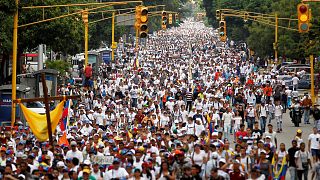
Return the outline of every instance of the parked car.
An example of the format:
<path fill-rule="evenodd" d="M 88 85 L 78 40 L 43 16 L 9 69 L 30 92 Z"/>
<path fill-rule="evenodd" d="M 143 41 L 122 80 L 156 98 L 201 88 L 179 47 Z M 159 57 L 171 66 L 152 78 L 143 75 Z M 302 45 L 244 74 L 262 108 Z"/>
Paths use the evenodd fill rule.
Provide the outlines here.
<path fill-rule="evenodd" d="M 37 101 L 33 102 L 28 102 L 26 103 L 26 107 L 30 110 L 39 114 L 44 114 L 46 113 L 45 108 L 45 107 L 41 102 Z"/>
<path fill-rule="evenodd" d="M 299 76 L 298 89 L 310 89 L 311 87 L 311 75 L 309 74 L 305 74 L 300 77 Z M 277 78 L 277 80 L 281 80 L 285 81 L 285 85 L 289 87 L 289 89 L 293 90 L 292 76 L 288 75 L 278 75 Z M 314 75 L 315 79 L 314 79 L 316 82 L 317 75 Z"/>
<path fill-rule="evenodd" d="M 303 70 L 306 72 L 304 73 L 310 73 L 310 66 L 309 66 L 305 64 L 293 64 L 289 65 L 285 65 L 283 66 L 278 70 L 279 74 L 284 74 L 286 72 L 289 74 L 297 74 L 297 72 L 299 72 Z"/>
<path fill-rule="evenodd" d="M 301 76 L 298 84 L 298 88 L 301 89 L 310 89 L 311 87 L 311 74 L 305 74 Z M 317 79 L 317 75 L 314 75 L 314 80 L 316 83 Z"/>

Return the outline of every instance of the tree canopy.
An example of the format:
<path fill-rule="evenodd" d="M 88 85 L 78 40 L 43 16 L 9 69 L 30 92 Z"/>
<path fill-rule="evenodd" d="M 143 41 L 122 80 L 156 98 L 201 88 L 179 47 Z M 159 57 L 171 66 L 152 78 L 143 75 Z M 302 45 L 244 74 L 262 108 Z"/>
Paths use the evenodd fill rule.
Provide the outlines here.
<path fill-rule="evenodd" d="M 217 9 L 233 9 L 237 10 L 267 14 L 277 14 L 278 17 L 285 18 L 297 19 L 297 5 L 302 1 L 298 0 L 236 0 L 238 1 L 230 0 L 204 0 L 202 5 L 206 12 L 209 24 L 214 27 L 218 27 L 218 23 L 215 13 Z M 309 5 L 312 10 L 312 19 L 311 21 L 312 25 L 309 33 L 301 34 L 297 31 L 293 31 L 282 28 L 279 28 L 278 39 L 278 46 L 279 56 L 282 56 L 283 58 L 298 59 L 304 58 L 310 54 L 320 55 L 319 46 L 315 45 L 319 42 L 320 35 L 318 21 L 320 6 L 316 3 L 309 3 Z M 237 41 L 243 41 L 247 42 L 248 46 L 255 51 L 259 57 L 273 56 L 273 45 L 275 33 L 274 26 L 267 25 L 252 21 L 244 22 L 242 18 L 236 17 L 226 17 L 227 25 L 227 34 L 230 39 Z M 294 29 L 298 29 L 297 20 L 279 20 L 279 25 L 285 27 L 289 27 Z"/>

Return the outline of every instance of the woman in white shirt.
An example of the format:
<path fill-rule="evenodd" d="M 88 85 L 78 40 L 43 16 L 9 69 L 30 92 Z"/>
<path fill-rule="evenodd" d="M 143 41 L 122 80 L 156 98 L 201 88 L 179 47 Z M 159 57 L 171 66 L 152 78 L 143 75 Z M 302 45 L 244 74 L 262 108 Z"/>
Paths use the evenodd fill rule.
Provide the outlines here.
<path fill-rule="evenodd" d="M 286 172 L 287 168 L 285 167 L 287 167 L 287 163 L 289 159 L 289 155 L 287 151 L 286 150 L 285 145 L 286 144 L 282 143 L 280 145 L 280 150 L 276 152 L 274 156 L 275 162 L 274 166 L 275 166 L 273 171 L 277 173 L 274 174 L 278 174 L 284 177 L 285 177 Z M 279 172 L 281 170 L 284 172 Z"/>
<path fill-rule="evenodd" d="M 235 115 L 232 119 L 234 126 L 234 139 L 236 139 L 236 135 L 235 137 L 236 132 L 240 129 L 240 125 L 242 120 L 242 116 L 241 118 L 240 114 L 238 110 L 236 112 L 235 110 Z"/>
<path fill-rule="evenodd" d="M 134 172 L 133 177 L 129 178 L 129 180 L 149 180 L 146 178 L 141 176 L 141 172 L 140 169 L 136 168 L 135 170 L 134 168 Z"/>
<path fill-rule="evenodd" d="M 194 164 L 196 164 L 200 166 L 201 168 L 202 164 L 205 164 L 207 160 L 207 155 L 204 150 L 202 150 L 201 151 L 200 146 L 199 144 L 195 144 L 194 148 L 194 152 L 191 154 L 191 158 Z"/>

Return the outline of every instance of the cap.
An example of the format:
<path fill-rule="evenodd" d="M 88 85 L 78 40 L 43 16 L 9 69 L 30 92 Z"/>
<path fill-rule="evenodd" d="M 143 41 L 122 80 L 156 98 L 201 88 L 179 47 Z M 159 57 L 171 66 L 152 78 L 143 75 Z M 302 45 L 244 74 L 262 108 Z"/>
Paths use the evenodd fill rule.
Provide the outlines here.
<path fill-rule="evenodd" d="M 83 173 L 87 173 L 90 174 L 91 172 L 89 168 L 85 168 L 84 170 L 83 168 Z"/>
<path fill-rule="evenodd" d="M 113 164 L 120 163 L 120 160 L 118 158 L 114 158 L 113 163 Z"/>
<path fill-rule="evenodd" d="M 302 131 L 303 130 L 299 129 L 298 128 L 297 133 L 302 133 Z"/>
<path fill-rule="evenodd" d="M 65 167 L 65 165 L 63 161 L 59 161 L 57 164 L 57 167 Z"/>
<path fill-rule="evenodd" d="M 219 160 L 219 162 L 226 163 L 226 160 L 222 158 Z"/>
<path fill-rule="evenodd" d="M 271 136 L 266 136 L 266 139 L 271 139 Z"/>
<path fill-rule="evenodd" d="M 72 146 L 76 146 L 78 144 L 74 141 L 73 141 L 69 144 Z"/>
<path fill-rule="evenodd" d="M 83 164 L 88 165 L 90 165 L 91 164 L 90 159 L 89 161 L 88 159 L 84 161 Z"/>

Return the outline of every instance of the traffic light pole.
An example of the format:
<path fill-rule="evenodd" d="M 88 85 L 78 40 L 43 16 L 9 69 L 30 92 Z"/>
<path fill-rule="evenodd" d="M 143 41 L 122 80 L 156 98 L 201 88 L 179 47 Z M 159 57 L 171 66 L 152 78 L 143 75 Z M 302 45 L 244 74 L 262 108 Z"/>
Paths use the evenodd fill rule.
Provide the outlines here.
<path fill-rule="evenodd" d="M 276 13 L 275 18 L 275 46 L 276 46 L 274 50 L 275 60 L 278 60 L 278 16 Z"/>
<path fill-rule="evenodd" d="M 82 17 L 84 24 L 84 44 L 85 48 L 84 46 L 85 50 L 85 64 L 83 65 L 87 66 L 88 64 L 88 32 L 89 34 L 88 30 L 89 32 L 88 21 L 88 11 L 87 8 L 84 12 L 83 10 Z"/>
<path fill-rule="evenodd" d="M 16 116 L 16 103 L 14 103 L 14 100 L 16 100 L 16 88 L 17 90 L 16 84 L 16 80 L 17 62 L 17 52 L 18 34 L 18 10 L 19 0 L 15 0 L 16 8 L 16 10 L 14 16 L 13 35 L 13 48 L 12 67 L 12 96 L 11 101 L 12 99 L 11 119 L 11 126 L 13 127 L 15 122 Z"/>
<path fill-rule="evenodd" d="M 113 12 L 112 15 L 112 46 L 111 44 L 112 48 L 111 46 L 112 50 L 112 57 L 111 55 L 112 59 L 112 62 L 114 62 L 114 52 L 116 47 L 115 46 L 114 38 L 115 34 L 115 12 Z"/>
<path fill-rule="evenodd" d="M 86 23 L 84 24 L 85 28 L 85 66 L 89 65 L 88 64 L 88 23 Z"/>
<path fill-rule="evenodd" d="M 310 63 L 311 69 L 310 67 L 311 79 L 311 98 L 313 106 L 315 103 L 316 105 L 315 98 L 315 94 L 314 79 L 314 56 L 312 55 L 310 55 L 309 60 L 310 58 Z"/>
<path fill-rule="evenodd" d="M 140 30 L 136 29 L 136 45 L 135 50 L 136 48 L 136 53 L 135 66 L 136 66 L 138 60 L 139 48 L 139 31 Z"/>

